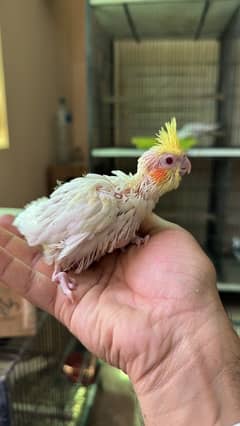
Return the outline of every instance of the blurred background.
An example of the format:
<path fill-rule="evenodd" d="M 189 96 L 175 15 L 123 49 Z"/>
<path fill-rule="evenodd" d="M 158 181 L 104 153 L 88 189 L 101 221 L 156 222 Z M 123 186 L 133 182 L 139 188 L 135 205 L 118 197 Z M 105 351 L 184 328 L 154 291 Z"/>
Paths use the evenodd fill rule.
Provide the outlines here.
<path fill-rule="evenodd" d="M 237 331 L 240 327 L 240 40 L 240 0 L 20 0 L 1 0 L 0 7 L 1 50 L 0 61 L 0 213 L 16 212 L 28 202 L 52 191 L 57 180 L 66 181 L 88 171 L 103 173 L 119 168 L 127 172 L 135 170 L 138 156 L 153 143 L 154 136 L 164 122 L 175 116 L 178 124 L 179 136 L 187 146 L 192 165 L 192 174 L 183 180 L 180 188 L 162 198 L 157 207 L 158 214 L 185 227 L 194 235 L 213 261 L 217 270 L 220 295 Z M 73 338 L 62 326 L 0 285 L 0 426 L 37 424 L 71 425 L 137 425 L 134 397 L 127 376 L 102 364 Z"/>

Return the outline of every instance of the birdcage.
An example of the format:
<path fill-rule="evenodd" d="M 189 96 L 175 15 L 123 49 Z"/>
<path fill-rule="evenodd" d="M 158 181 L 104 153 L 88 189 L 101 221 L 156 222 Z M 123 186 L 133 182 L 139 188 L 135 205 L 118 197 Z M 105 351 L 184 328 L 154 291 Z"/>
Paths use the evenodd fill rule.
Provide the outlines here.
<path fill-rule="evenodd" d="M 66 329 L 50 315 L 38 312 L 38 330 L 35 336 L 25 338 L 5 339 L 0 339 L 0 426 L 33 426 L 48 425 L 65 426 L 84 425 L 88 417 L 89 410 L 93 402 L 97 387 L 96 381 L 97 369 L 97 363 L 96 358 L 86 351 Z"/>
<path fill-rule="evenodd" d="M 120 168 L 126 171 L 133 171 L 136 167 L 136 159 L 142 153 L 145 146 L 163 124 L 173 116 L 177 119 L 178 128 L 185 136 L 195 138 L 196 145 L 191 147 L 188 153 L 192 163 L 192 175 L 184 179 L 178 191 L 174 191 L 161 198 L 156 211 L 166 219 L 176 222 L 191 231 L 211 257 L 217 267 L 219 284 L 223 288 L 228 284 L 240 284 L 240 221 L 239 217 L 240 201 L 240 119 L 240 21 L 239 0 L 127 0 L 89 0 L 87 33 L 88 37 L 88 121 L 89 151 L 92 169 L 98 172 L 108 172 L 113 169 Z"/>

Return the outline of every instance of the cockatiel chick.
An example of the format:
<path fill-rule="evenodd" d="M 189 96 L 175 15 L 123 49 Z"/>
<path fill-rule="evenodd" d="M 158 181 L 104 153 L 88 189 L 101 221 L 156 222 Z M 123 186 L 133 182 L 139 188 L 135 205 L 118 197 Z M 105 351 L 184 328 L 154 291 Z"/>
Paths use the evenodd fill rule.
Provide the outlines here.
<path fill-rule="evenodd" d="M 53 281 L 60 285 L 66 296 L 72 300 L 72 291 L 75 287 L 75 281 L 67 275 L 69 270 L 79 274 L 94 262 L 98 260 L 107 253 L 111 253 L 116 249 L 122 248 L 131 243 L 139 244 L 144 241 L 137 233 L 146 215 L 153 210 L 160 197 L 167 192 L 178 187 L 183 175 L 191 172 L 191 163 L 181 148 L 176 129 L 176 121 L 174 117 L 170 122 L 166 123 L 156 136 L 156 145 L 147 151 L 139 158 L 136 174 L 126 174 L 120 171 L 113 171 L 111 176 L 91 174 L 74 179 L 57 187 L 49 198 L 44 197 L 30 203 L 15 219 L 14 224 L 25 237 L 30 246 L 41 245 L 43 249 L 43 255 L 47 264 L 54 264 Z"/>

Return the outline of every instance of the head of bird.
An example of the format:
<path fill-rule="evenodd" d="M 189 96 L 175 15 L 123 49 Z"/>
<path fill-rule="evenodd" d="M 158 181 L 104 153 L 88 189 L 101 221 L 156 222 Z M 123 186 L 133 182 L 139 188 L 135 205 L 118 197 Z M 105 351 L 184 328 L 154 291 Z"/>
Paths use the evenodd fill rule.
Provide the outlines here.
<path fill-rule="evenodd" d="M 143 177 L 147 177 L 152 186 L 161 192 L 167 192 L 178 187 L 183 175 L 191 173 L 191 164 L 185 153 L 182 149 L 180 143 L 177 133 L 176 119 L 174 117 L 171 121 L 166 123 L 161 129 L 156 136 L 156 144 L 139 158 L 138 163 L 138 172 L 137 174 Z"/>

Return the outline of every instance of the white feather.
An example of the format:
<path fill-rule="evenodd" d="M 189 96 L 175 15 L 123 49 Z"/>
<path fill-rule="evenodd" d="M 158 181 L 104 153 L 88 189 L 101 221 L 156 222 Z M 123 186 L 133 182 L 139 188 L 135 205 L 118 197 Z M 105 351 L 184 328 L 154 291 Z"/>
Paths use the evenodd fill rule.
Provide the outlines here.
<path fill-rule="evenodd" d="M 94 174 L 89 174 L 85 177 L 77 178 L 56 188 L 49 198 L 41 198 L 29 204 L 21 214 L 15 219 L 15 224 L 31 246 L 41 244 L 44 249 L 45 260 L 49 263 L 56 263 L 60 265 L 62 270 L 74 269 L 79 272 L 88 267 L 93 261 L 98 259 L 106 253 L 110 253 L 115 249 L 126 245 L 134 238 L 147 211 L 152 208 L 152 204 L 142 198 L 135 192 L 131 190 L 124 196 L 124 189 L 129 187 L 132 176 L 115 170 L 114 176 L 105 176 Z M 123 195 L 119 195 L 122 190 Z"/>

